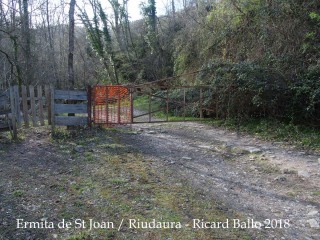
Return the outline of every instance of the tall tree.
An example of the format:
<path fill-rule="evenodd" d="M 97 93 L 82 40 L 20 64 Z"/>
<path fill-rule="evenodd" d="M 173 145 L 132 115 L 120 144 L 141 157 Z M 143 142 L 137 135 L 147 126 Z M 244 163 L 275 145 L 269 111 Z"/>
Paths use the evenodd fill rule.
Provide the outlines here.
<path fill-rule="evenodd" d="M 172 13 L 173 21 L 175 24 L 175 20 L 176 16 L 175 18 L 176 14 L 175 5 L 175 1 L 173 0 L 171 2 L 172 9 Z"/>
<path fill-rule="evenodd" d="M 109 31 L 109 24 L 110 20 L 108 18 L 99 1 L 97 0 L 89 0 L 93 11 L 93 20 L 90 19 L 87 13 L 83 10 L 79 8 L 81 13 L 80 17 L 87 31 L 90 42 L 93 49 L 100 59 L 104 67 L 107 74 L 107 77 L 110 82 L 114 84 L 119 84 L 119 79 L 118 70 L 116 64 L 115 52 L 114 47 L 113 41 L 111 35 Z M 100 25 L 102 25 L 102 30 L 100 26 Z"/>
<path fill-rule="evenodd" d="M 49 43 L 49 50 L 50 54 L 48 54 L 48 57 L 49 63 L 51 66 L 52 75 L 54 80 L 57 81 L 57 85 L 59 85 L 60 82 L 58 78 L 57 72 L 57 68 L 55 52 L 54 39 L 53 32 L 50 20 L 49 1 L 50 0 L 46 0 L 45 5 L 45 12 L 46 18 L 45 18 L 47 29 L 47 39 Z"/>
<path fill-rule="evenodd" d="M 19 0 L 20 13 L 21 17 L 21 25 L 22 45 L 22 49 L 24 56 L 24 69 L 26 78 L 25 79 L 25 84 L 30 84 L 33 80 L 33 71 L 31 59 L 31 38 L 29 21 L 28 0 L 22 0 L 22 4 L 20 0 Z M 21 83 L 18 84 L 21 85 Z"/>
<path fill-rule="evenodd" d="M 74 88 L 75 84 L 74 71 L 74 44 L 75 40 L 74 39 L 75 19 L 74 17 L 76 2 L 75 0 L 70 0 L 69 19 L 69 43 L 68 64 L 68 80 L 70 88 Z"/>
<path fill-rule="evenodd" d="M 108 0 L 113 10 L 114 19 L 113 23 L 111 20 L 113 30 L 118 43 L 119 47 L 121 51 L 125 51 L 125 44 L 124 40 L 125 40 L 121 30 L 122 26 L 122 7 L 118 1 L 119 0 Z"/>
<path fill-rule="evenodd" d="M 125 21 L 124 27 L 124 31 L 126 36 L 127 46 L 129 49 L 129 45 L 131 46 L 135 57 L 137 57 L 137 54 L 135 45 L 133 41 L 131 29 L 130 25 L 128 9 L 128 0 L 123 0 L 123 13 Z"/>
<path fill-rule="evenodd" d="M 9 74 L 3 75 L 4 82 L 7 82 L 7 85 L 15 84 L 22 85 L 23 81 L 22 66 L 19 56 L 20 49 L 19 38 L 18 23 L 17 19 L 18 19 L 17 15 L 19 12 L 17 9 L 17 5 L 21 6 L 21 2 L 12 1 L 8 1 L 8 3 L 4 5 L 8 7 L 3 7 L 2 0 L 1 3 L 1 17 L 0 36 L 1 42 L 0 49 L 0 53 L 6 57 L 6 61 L 3 62 L 4 68 L 8 62 L 10 66 Z M 20 13 L 22 12 L 21 7 L 20 8 Z"/>
<path fill-rule="evenodd" d="M 157 23 L 156 8 L 156 4 L 155 0 L 148 0 L 148 4 L 146 5 L 142 3 L 141 6 L 142 14 L 144 17 L 146 25 L 147 31 L 146 36 L 145 34 L 145 39 L 151 50 L 151 53 L 154 53 L 157 49 L 158 45 L 157 32 Z"/>

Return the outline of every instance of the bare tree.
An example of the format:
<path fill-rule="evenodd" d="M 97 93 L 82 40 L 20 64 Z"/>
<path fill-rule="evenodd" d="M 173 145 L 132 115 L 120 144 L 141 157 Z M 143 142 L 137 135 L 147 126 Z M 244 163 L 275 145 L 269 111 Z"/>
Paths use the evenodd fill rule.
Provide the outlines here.
<path fill-rule="evenodd" d="M 24 57 L 24 66 L 25 78 L 24 80 L 25 84 L 30 84 L 33 80 L 33 72 L 31 56 L 31 38 L 29 21 L 28 0 L 19 0 L 19 4 L 21 20 L 21 33 L 22 49 Z M 21 83 L 18 84 L 21 85 Z"/>
<path fill-rule="evenodd" d="M 0 39 L 3 38 L 1 42 L 0 51 L 1 55 L 5 56 L 4 68 L 6 63 L 9 63 L 10 67 L 10 73 L 4 77 L 8 81 L 8 85 L 13 84 L 17 84 L 22 85 L 23 80 L 22 77 L 22 69 L 20 64 L 19 55 L 19 50 L 20 48 L 18 40 L 19 38 L 17 17 L 16 17 L 19 12 L 17 8 L 17 2 L 12 0 L 7 0 L 9 1 L 5 4 L 6 8 L 3 8 L 3 3 L 1 0 L 1 6 Z"/>
<path fill-rule="evenodd" d="M 122 34 L 121 27 L 122 29 L 122 7 L 118 1 L 119 0 L 108 0 L 113 10 L 113 17 L 114 15 L 113 21 L 109 21 L 112 25 L 113 30 L 115 34 L 116 39 L 118 43 L 120 50 L 123 51 L 125 50 L 125 45 L 124 38 Z"/>
<path fill-rule="evenodd" d="M 74 41 L 75 43 L 74 36 L 75 20 L 74 16 L 75 10 L 76 1 L 74 0 L 70 0 L 69 19 L 69 44 L 68 63 L 68 78 L 69 86 L 72 88 L 74 88 L 75 84 L 74 73 Z"/>
<path fill-rule="evenodd" d="M 51 64 L 51 68 L 53 78 L 58 82 L 59 82 L 59 80 L 57 74 L 57 68 L 55 52 L 54 39 L 53 32 L 50 20 L 49 1 L 50 0 L 46 0 L 45 3 L 45 9 L 46 9 L 45 13 L 46 19 L 45 19 L 47 27 L 47 31 L 48 37 L 47 37 L 49 44 L 49 52 L 48 56 L 49 64 Z"/>
<path fill-rule="evenodd" d="M 176 14 L 175 5 L 175 1 L 173 0 L 171 0 L 172 12 L 173 21 L 175 24 L 175 20 L 176 16 L 175 18 Z"/>
<path fill-rule="evenodd" d="M 91 0 L 90 2 L 93 12 L 93 20 L 90 19 L 86 11 L 79 9 L 81 13 L 80 17 L 86 29 L 93 49 L 99 57 L 101 61 L 105 68 L 107 75 L 109 79 L 112 83 L 118 84 L 119 82 L 118 72 L 116 66 L 115 52 L 114 47 L 113 40 L 109 31 L 109 25 L 110 21 L 108 18 L 99 1 L 95 0 Z M 100 25 L 102 25 L 102 30 L 100 29 Z"/>

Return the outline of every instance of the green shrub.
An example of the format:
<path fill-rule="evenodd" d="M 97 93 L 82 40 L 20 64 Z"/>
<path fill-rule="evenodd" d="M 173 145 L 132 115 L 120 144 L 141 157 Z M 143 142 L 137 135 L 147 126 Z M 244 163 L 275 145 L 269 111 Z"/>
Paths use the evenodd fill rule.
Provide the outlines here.
<path fill-rule="evenodd" d="M 292 87 L 292 102 L 291 100 L 292 110 L 291 114 L 293 122 L 307 123 L 315 124 L 319 125 L 320 115 L 320 65 L 309 67 L 308 71 L 300 81 Z"/>
<path fill-rule="evenodd" d="M 238 63 L 225 63 L 217 62 L 205 66 L 204 71 L 198 75 L 198 81 L 211 85 L 213 89 L 212 100 L 205 103 L 216 107 L 215 114 L 221 117 L 226 118 L 269 117 L 286 117 L 287 107 L 284 103 L 288 96 L 289 91 L 286 83 L 283 77 L 278 73 L 270 69 L 263 68 L 253 63 L 248 62 Z"/>

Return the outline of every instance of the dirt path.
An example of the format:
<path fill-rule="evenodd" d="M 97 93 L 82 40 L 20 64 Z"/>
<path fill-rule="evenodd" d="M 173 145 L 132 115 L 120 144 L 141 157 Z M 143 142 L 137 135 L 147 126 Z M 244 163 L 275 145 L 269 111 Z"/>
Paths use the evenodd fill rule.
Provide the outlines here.
<path fill-rule="evenodd" d="M 50 128 L 35 128 L 25 131 L 23 138 L 18 144 L 10 142 L 0 136 L 0 240 L 22 239 L 77 239 L 81 240 L 102 239 L 173 239 L 177 240 L 242 239 L 320 239 L 320 180 L 320 162 L 317 154 L 300 151 L 283 143 L 264 142 L 248 136 L 238 136 L 234 133 L 199 123 L 178 123 L 138 124 L 114 130 L 95 129 L 74 134 L 63 132 L 55 139 L 51 139 Z M 88 222 L 90 218 L 97 221 L 112 220 L 117 225 L 123 218 L 125 227 L 119 231 L 112 229 L 97 229 L 57 228 L 57 224 L 62 220 L 71 221 L 81 219 Z M 180 229 L 172 229 L 165 231 L 158 229 L 129 229 L 128 218 L 141 219 L 160 219 L 178 221 L 185 225 Z M 231 221 L 228 229 L 195 229 L 190 227 L 194 218 L 204 222 Z M 51 221 L 56 228 L 31 229 L 27 228 L 17 229 L 17 218 L 33 221 Z M 234 228 L 233 219 L 240 219 L 242 228 Z"/>
<path fill-rule="evenodd" d="M 263 223 L 261 230 L 251 229 L 252 234 L 258 239 L 320 239 L 320 191 L 319 185 L 320 179 L 320 167 L 319 156 L 296 150 L 292 147 L 279 143 L 263 142 L 251 137 L 245 136 L 238 137 L 235 133 L 214 128 L 206 125 L 194 123 L 162 123 L 160 124 L 146 124 L 134 125 L 133 129 L 137 131 L 137 135 L 129 135 L 122 139 L 127 144 L 139 149 L 142 153 L 174 170 L 175 174 L 171 179 L 185 179 L 190 184 L 223 203 L 225 208 L 239 212 L 248 219 Z M 283 224 L 289 222 L 288 228 Z"/>

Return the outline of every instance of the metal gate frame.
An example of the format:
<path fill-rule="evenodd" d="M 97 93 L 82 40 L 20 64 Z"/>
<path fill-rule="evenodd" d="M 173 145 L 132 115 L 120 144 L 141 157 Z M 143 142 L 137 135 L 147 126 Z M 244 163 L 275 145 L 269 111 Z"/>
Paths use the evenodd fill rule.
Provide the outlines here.
<path fill-rule="evenodd" d="M 158 82 L 154 84 L 150 83 L 132 86 L 114 85 L 98 85 L 90 87 L 88 91 L 90 95 L 88 103 L 91 107 L 89 117 L 89 122 L 92 122 L 97 125 L 108 126 L 142 123 L 171 122 L 180 122 L 189 121 L 186 116 L 186 109 L 189 103 L 186 101 L 187 95 L 186 91 L 191 88 L 195 89 L 198 94 L 198 99 L 195 103 L 199 104 L 197 109 L 199 118 L 194 118 L 190 121 L 200 120 L 204 120 L 204 111 L 209 112 L 215 110 L 204 108 L 203 105 L 204 98 L 203 94 L 205 90 L 210 88 L 210 86 L 167 86 L 159 85 Z M 143 95 L 148 96 L 148 109 L 138 115 L 134 115 L 134 98 L 138 95 Z M 178 106 L 183 109 L 183 115 L 181 119 L 177 120 L 170 120 L 170 108 L 174 106 Z M 181 101 L 170 99 L 170 91 L 176 90 L 180 88 L 183 92 L 183 100 Z M 160 99 L 165 102 L 165 107 L 157 109 L 152 109 L 152 99 Z M 152 115 L 158 112 L 162 112 L 166 114 L 164 119 L 155 119 Z M 157 95 L 161 91 L 165 91 L 165 97 Z M 137 119 L 143 117 L 147 117 L 147 120 L 138 121 Z"/>
<path fill-rule="evenodd" d="M 148 96 L 148 110 L 144 111 L 145 112 L 138 115 L 132 114 L 132 123 L 145 123 L 168 122 L 182 122 L 189 121 L 204 120 L 204 112 L 214 112 L 214 110 L 203 107 L 204 97 L 204 92 L 210 88 L 210 86 L 179 86 L 163 87 L 154 88 L 154 86 L 150 86 L 150 83 L 146 83 L 148 84 L 136 86 L 131 90 L 133 94 L 132 100 L 132 104 L 134 107 L 134 100 L 137 95 L 143 96 Z M 192 120 L 188 120 L 186 114 L 186 110 L 189 104 L 187 100 L 187 89 L 197 89 L 198 95 L 198 100 L 193 103 L 199 103 L 198 112 L 198 118 L 193 118 Z M 170 120 L 170 109 L 178 106 L 183 109 L 183 113 L 181 119 L 177 120 Z M 176 90 L 183 90 L 183 101 L 177 101 L 170 98 L 170 92 Z M 158 109 L 151 109 L 152 99 L 159 99 L 165 101 L 166 106 Z M 151 116 L 156 113 L 161 112 L 165 113 L 165 119 L 155 119 Z M 143 121 L 137 121 L 136 119 L 144 116 L 148 116 L 148 119 Z M 158 95 L 159 91 L 165 91 L 165 97 Z"/>

